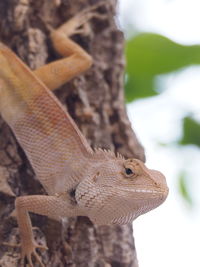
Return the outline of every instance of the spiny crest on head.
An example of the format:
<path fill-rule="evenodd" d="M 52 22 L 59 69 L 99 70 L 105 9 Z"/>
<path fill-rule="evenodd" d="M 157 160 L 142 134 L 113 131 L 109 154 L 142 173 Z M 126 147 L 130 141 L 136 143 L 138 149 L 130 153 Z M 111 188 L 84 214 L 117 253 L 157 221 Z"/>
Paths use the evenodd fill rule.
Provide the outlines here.
<path fill-rule="evenodd" d="M 115 154 L 116 153 L 108 149 L 96 148 L 94 148 L 94 151 L 95 155 L 102 157 L 103 155 L 103 157 L 108 156 L 110 158 L 116 159 L 116 158 L 124 160 L 125 158 L 118 152 Z"/>
<path fill-rule="evenodd" d="M 118 152 L 117 153 L 117 158 L 124 160 L 125 160 L 125 157 Z"/>

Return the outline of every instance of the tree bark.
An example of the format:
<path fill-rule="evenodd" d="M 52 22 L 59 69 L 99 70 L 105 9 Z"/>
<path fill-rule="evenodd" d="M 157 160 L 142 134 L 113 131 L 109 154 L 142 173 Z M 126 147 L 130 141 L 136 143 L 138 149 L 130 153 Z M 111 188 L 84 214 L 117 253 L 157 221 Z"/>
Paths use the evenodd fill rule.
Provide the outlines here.
<path fill-rule="evenodd" d="M 124 105 L 123 86 L 124 59 L 123 52 L 124 37 L 117 27 L 115 22 L 116 0 L 106 0 L 106 4 L 96 10 L 101 14 L 106 14 L 108 19 L 102 20 L 95 18 L 88 23 L 88 32 L 87 36 L 77 35 L 73 38 L 92 55 L 94 60 L 93 67 L 83 75 L 76 78 L 58 90 L 56 94 L 68 111 L 90 143 L 92 147 L 108 148 L 122 154 L 126 157 L 134 157 L 144 160 L 143 149 L 139 143 L 128 121 Z M 61 224 L 45 217 L 31 214 L 33 225 L 37 227 L 34 231 L 37 242 L 48 245 L 49 251 L 41 253 L 45 266 L 110 267 L 134 267 L 138 266 L 131 225 L 121 226 L 104 226 L 98 227 L 94 225 L 85 217 L 75 218 L 68 218 Z M 10 47 L 33 69 L 58 58 L 52 47 L 48 37 L 47 24 L 55 28 L 74 15 L 79 11 L 102 0 L 78 0 L 74 1 L 66 0 L 8 0 L 0 2 L 0 40 Z M 31 167 L 24 153 L 16 141 L 11 131 L 4 121 L 0 118 L 0 221 L 1 242 L 19 243 L 19 235 L 14 211 L 14 203 L 15 197 L 20 195 L 45 194 L 44 190 L 37 180 Z M 20 252 L 19 248 L 11 248 L 1 245 L 0 252 L 0 266 L 19 266 Z"/>

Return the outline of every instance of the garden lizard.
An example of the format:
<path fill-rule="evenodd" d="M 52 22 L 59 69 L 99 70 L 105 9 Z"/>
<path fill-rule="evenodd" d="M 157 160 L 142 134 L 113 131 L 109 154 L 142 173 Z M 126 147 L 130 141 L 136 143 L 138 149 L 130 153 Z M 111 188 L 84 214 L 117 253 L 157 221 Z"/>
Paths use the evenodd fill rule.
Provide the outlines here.
<path fill-rule="evenodd" d="M 94 223 L 98 225 L 126 224 L 141 215 L 155 208 L 164 202 L 168 194 L 168 189 L 164 175 L 158 171 L 149 169 L 138 159 L 126 159 L 122 156 L 113 152 L 100 149 L 93 150 L 68 113 L 62 106 L 51 91 L 55 89 L 89 68 L 92 63 L 92 57 L 76 43 L 68 37 L 80 31 L 80 26 L 95 15 L 92 9 L 80 13 L 55 30 L 51 30 L 50 36 L 54 49 L 64 58 L 41 67 L 33 71 L 28 68 L 8 47 L 0 42 L 0 112 L 3 118 L 11 128 L 21 146 L 25 152 L 39 180 L 45 189 L 48 195 L 20 196 L 16 198 L 15 206 L 21 239 L 22 262 L 26 257 L 29 265 L 33 267 L 32 256 L 41 266 L 45 266 L 36 252 L 36 248 L 47 249 L 35 243 L 33 236 L 31 223 L 28 212 L 44 215 L 57 220 L 67 217 L 78 216 L 87 216 Z"/>

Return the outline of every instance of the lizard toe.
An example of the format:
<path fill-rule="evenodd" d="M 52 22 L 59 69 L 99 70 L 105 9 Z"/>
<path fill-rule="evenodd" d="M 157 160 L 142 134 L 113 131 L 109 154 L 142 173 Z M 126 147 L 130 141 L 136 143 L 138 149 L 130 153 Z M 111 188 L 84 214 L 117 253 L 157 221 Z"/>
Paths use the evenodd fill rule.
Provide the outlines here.
<path fill-rule="evenodd" d="M 32 243 L 27 245 L 23 245 L 22 248 L 22 256 L 21 256 L 23 264 L 25 259 L 26 258 L 30 267 L 31 267 L 35 266 L 33 264 L 32 257 L 34 257 L 36 262 L 40 264 L 39 265 L 42 267 L 46 267 L 45 266 L 42 262 L 41 257 L 39 256 L 37 251 L 36 250 L 37 248 L 42 250 L 45 251 L 43 250 L 47 250 L 49 249 L 45 246 L 36 244 L 35 242 Z"/>

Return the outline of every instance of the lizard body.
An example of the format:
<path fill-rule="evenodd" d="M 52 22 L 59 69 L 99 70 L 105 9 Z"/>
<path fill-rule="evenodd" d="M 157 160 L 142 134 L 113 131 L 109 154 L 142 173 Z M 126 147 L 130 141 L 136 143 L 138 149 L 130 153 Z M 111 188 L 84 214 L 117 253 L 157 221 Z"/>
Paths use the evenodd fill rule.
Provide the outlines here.
<path fill-rule="evenodd" d="M 92 63 L 91 57 L 77 44 L 70 40 L 69 36 L 75 33 L 80 26 L 95 15 L 92 9 L 82 12 L 51 33 L 51 39 L 55 50 L 65 58 L 44 66 L 32 72 L 5 44 L 0 43 L 0 111 L 2 116 L 12 129 L 18 141 L 24 150 L 39 180 L 49 195 L 19 196 L 16 200 L 16 209 L 21 238 L 22 260 L 26 257 L 31 267 L 33 255 L 42 267 L 44 266 L 36 251 L 36 248 L 47 249 L 36 244 L 33 238 L 31 222 L 28 213 L 32 212 L 43 215 L 59 220 L 64 217 L 81 216 L 87 216 L 95 223 L 99 225 L 112 224 L 126 224 L 141 215 L 160 205 L 167 198 L 168 190 L 164 176 L 158 171 L 148 169 L 139 159 L 124 159 L 121 155 L 116 155 L 112 152 L 99 149 L 93 151 L 71 117 L 63 108 L 51 91 L 55 89 L 78 74 L 88 69 Z"/>

